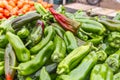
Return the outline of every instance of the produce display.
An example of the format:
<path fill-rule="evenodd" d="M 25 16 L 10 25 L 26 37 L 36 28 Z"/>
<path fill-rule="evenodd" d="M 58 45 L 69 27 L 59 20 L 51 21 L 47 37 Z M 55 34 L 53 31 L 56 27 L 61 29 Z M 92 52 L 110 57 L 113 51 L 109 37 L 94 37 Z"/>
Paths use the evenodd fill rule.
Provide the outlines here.
<path fill-rule="evenodd" d="M 119 12 L 114 18 L 110 18 L 106 16 L 92 16 L 92 17 L 85 12 L 81 10 L 76 11 L 75 13 L 71 13 L 67 12 L 64 6 L 59 6 L 56 10 L 52 8 L 46 9 L 42 5 L 38 3 L 34 3 L 35 10 L 33 11 L 28 12 L 23 15 L 12 16 L 7 19 L 1 19 L 0 22 L 0 80 L 120 80 L 120 17 Z"/>

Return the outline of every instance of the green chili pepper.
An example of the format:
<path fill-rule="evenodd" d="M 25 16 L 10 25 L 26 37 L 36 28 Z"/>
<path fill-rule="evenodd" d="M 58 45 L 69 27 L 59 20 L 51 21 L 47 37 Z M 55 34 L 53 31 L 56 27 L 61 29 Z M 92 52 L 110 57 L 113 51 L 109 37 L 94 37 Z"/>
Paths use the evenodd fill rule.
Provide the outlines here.
<path fill-rule="evenodd" d="M 106 62 L 113 72 L 116 73 L 118 70 L 120 66 L 119 64 L 120 54 L 120 50 L 118 50 L 118 51 L 108 57 L 105 62 Z"/>
<path fill-rule="evenodd" d="M 0 75 L 4 74 L 4 61 L 1 61 L 0 64 Z"/>
<path fill-rule="evenodd" d="M 7 32 L 6 35 L 7 38 L 10 43 L 14 49 L 17 57 L 18 61 L 23 62 L 30 60 L 30 52 L 25 46 L 20 38 L 16 35 L 10 32 Z"/>
<path fill-rule="evenodd" d="M 105 20 L 100 20 L 98 21 L 105 25 L 106 28 L 111 31 L 120 31 L 120 21 L 113 20 L 107 19 L 103 19 Z"/>
<path fill-rule="evenodd" d="M 85 58 L 84 57 L 81 63 L 69 73 L 69 75 L 71 80 L 84 80 L 86 78 L 90 71 L 97 62 L 98 58 L 97 59 L 97 55 L 95 51 L 90 52 Z"/>
<path fill-rule="evenodd" d="M 86 43 L 88 44 L 85 44 L 75 49 L 70 53 L 58 64 L 57 71 L 58 74 L 67 73 L 69 73 L 71 69 L 74 69 L 72 68 L 76 67 L 76 64 L 77 66 L 79 62 L 87 55 L 91 48 L 92 44 L 90 43 Z"/>
<path fill-rule="evenodd" d="M 113 80 L 120 80 L 120 72 L 119 72 L 115 74 L 114 73 Z"/>
<path fill-rule="evenodd" d="M 54 39 L 54 46 L 55 44 L 54 48 L 55 47 L 54 51 L 51 56 L 52 61 L 55 62 L 61 62 L 64 58 L 66 54 L 66 46 L 64 40 L 57 35 L 56 35 Z"/>
<path fill-rule="evenodd" d="M 98 64 L 96 65 L 95 65 L 91 72 L 90 76 L 90 80 L 113 80 L 113 71 L 112 73 L 111 68 L 110 70 L 107 64 Z"/>
<path fill-rule="evenodd" d="M 0 35 L 0 48 L 5 48 L 8 43 L 8 39 L 7 39 L 6 35 Z"/>
<path fill-rule="evenodd" d="M 76 38 L 75 37 L 72 32 L 68 31 L 66 31 L 64 35 L 64 40 L 66 44 L 68 53 L 69 53 L 74 50 L 74 49 L 78 47 Z"/>
<path fill-rule="evenodd" d="M 120 46 L 120 32 L 110 32 L 112 33 L 108 34 L 108 41 L 110 46 L 114 48 L 118 48 L 119 50 Z"/>
<path fill-rule="evenodd" d="M 17 32 L 17 35 L 22 39 L 27 38 L 29 36 L 30 32 L 26 27 L 23 27 L 22 29 Z"/>
<path fill-rule="evenodd" d="M 40 76 L 39 80 L 51 80 L 50 76 L 46 70 L 46 68 L 44 67 L 41 69 Z"/>
<path fill-rule="evenodd" d="M 0 48 L 0 61 L 4 61 L 4 57 L 5 49 Z"/>
<path fill-rule="evenodd" d="M 15 71 L 17 70 L 11 68 L 11 66 L 14 67 L 16 67 L 17 63 L 15 54 L 14 50 L 13 50 L 11 45 L 9 44 L 8 44 L 5 50 L 5 74 L 6 80 L 13 80 L 15 75 Z"/>
<path fill-rule="evenodd" d="M 53 53 L 53 43 L 51 40 L 44 48 L 39 51 L 35 58 L 34 58 L 29 61 L 22 63 L 19 64 L 18 67 L 13 67 L 14 69 L 18 69 L 18 74 L 23 75 L 29 75 L 35 72 L 45 64 L 48 59 L 49 61 L 52 51 Z"/>
<path fill-rule="evenodd" d="M 35 54 L 39 52 L 39 50 L 40 50 L 51 40 L 52 40 L 55 34 L 55 32 L 53 28 L 53 26 L 49 26 L 45 28 L 44 33 L 46 36 L 45 38 L 40 41 L 37 45 L 33 46 L 30 50 L 31 54 Z"/>

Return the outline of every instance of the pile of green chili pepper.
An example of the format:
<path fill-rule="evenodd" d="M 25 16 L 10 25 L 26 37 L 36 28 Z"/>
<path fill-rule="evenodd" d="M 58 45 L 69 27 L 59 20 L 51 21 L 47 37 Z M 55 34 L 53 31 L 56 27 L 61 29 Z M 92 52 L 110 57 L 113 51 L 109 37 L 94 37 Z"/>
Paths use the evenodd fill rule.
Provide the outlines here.
<path fill-rule="evenodd" d="M 114 18 L 95 16 L 91 17 L 90 15 L 85 12 L 81 10 L 76 11 L 75 13 L 71 13 L 67 12 L 63 5 L 54 10 L 55 9 L 51 8 L 49 10 L 45 10 L 41 5 L 35 4 L 36 11 L 32 12 L 29 12 L 23 15 L 17 16 L 13 16 L 8 19 L 1 20 L 0 23 L 0 80 L 120 80 L 120 19 L 119 12 Z"/>

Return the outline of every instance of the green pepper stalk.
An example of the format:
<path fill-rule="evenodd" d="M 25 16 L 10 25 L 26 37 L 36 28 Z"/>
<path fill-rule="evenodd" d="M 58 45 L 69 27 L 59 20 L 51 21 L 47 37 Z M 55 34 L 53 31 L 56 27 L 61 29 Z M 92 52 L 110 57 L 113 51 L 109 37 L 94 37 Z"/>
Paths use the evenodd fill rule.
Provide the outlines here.
<path fill-rule="evenodd" d="M 86 78 L 90 71 L 97 62 L 98 58 L 96 53 L 97 52 L 93 51 L 91 52 L 84 58 L 83 59 L 81 63 L 69 73 L 70 79 L 73 80 L 84 80 Z"/>
<path fill-rule="evenodd" d="M 16 65 L 17 61 L 16 63 L 16 58 L 14 50 L 13 50 L 11 45 L 9 44 L 8 44 L 5 50 L 5 74 L 6 80 L 14 80 L 15 72 L 16 70 L 11 68 L 11 66 L 14 67 L 16 67 L 17 63 Z"/>
<path fill-rule="evenodd" d="M 112 73 L 111 69 L 109 69 L 108 65 L 104 63 L 105 64 L 98 64 L 94 66 L 91 72 L 90 76 L 90 80 L 113 80 L 113 71 Z"/>
<path fill-rule="evenodd" d="M 39 80 L 51 80 L 50 76 L 46 70 L 45 66 L 44 68 L 43 66 L 40 73 L 40 77 Z"/>
<path fill-rule="evenodd" d="M 108 41 L 110 46 L 114 48 L 118 48 L 119 50 L 120 46 L 120 32 L 110 32 L 112 33 L 108 34 Z"/>
<path fill-rule="evenodd" d="M 74 49 L 78 47 L 76 38 L 75 37 L 73 33 L 69 31 L 66 31 L 64 35 L 64 40 L 66 44 L 68 53 L 69 53 L 74 50 Z"/>
<path fill-rule="evenodd" d="M 41 49 L 35 57 L 35 58 L 32 59 L 26 62 L 22 63 L 19 64 L 18 67 L 13 67 L 13 68 L 18 70 L 18 74 L 21 75 L 26 76 L 24 75 L 29 75 L 35 72 L 39 69 L 49 60 L 51 55 L 53 51 L 53 42 L 51 41 L 49 42 L 48 43 L 45 47 Z"/>
<path fill-rule="evenodd" d="M 51 40 L 52 40 L 55 34 L 55 30 L 54 30 L 53 26 L 49 26 L 45 28 L 44 33 L 45 34 L 45 38 L 43 39 L 37 44 L 30 49 L 31 54 L 37 54 L 39 51 L 40 50 Z"/>
<path fill-rule="evenodd" d="M 103 50 L 98 50 L 96 53 L 98 57 L 98 61 L 102 62 L 106 60 L 107 59 L 107 55 L 105 51 Z"/>
<path fill-rule="evenodd" d="M 57 35 L 56 35 L 54 39 L 54 43 L 55 47 L 54 45 L 55 48 L 51 56 L 52 61 L 54 62 L 58 62 L 58 63 L 62 61 L 64 58 L 66 54 L 66 46 L 64 40 Z"/>
<path fill-rule="evenodd" d="M 0 64 L 0 75 L 4 74 L 4 61 L 1 61 Z"/>
<path fill-rule="evenodd" d="M 16 35 L 10 32 L 8 32 L 7 31 L 6 36 L 9 42 L 12 46 L 15 51 L 18 61 L 23 62 L 30 60 L 30 52 L 25 46 L 21 39 Z"/>
<path fill-rule="evenodd" d="M 120 72 L 119 72 L 115 74 L 114 73 L 113 80 L 120 80 Z"/>
<path fill-rule="evenodd" d="M 115 74 L 119 69 L 120 65 L 119 66 L 120 54 L 120 50 L 118 50 L 118 51 L 113 54 L 112 54 L 106 59 L 105 63 L 109 64 L 108 65 Z"/>
<path fill-rule="evenodd" d="M 85 44 L 75 49 L 70 53 L 69 52 L 68 56 L 65 57 L 58 65 L 57 70 L 57 74 L 67 73 L 71 72 L 69 71 L 71 70 L 78 65 L 79 62 L 88 54 L 91 49 L 92 44 L 90 43 L 86 43 L 88 44 Z"/>

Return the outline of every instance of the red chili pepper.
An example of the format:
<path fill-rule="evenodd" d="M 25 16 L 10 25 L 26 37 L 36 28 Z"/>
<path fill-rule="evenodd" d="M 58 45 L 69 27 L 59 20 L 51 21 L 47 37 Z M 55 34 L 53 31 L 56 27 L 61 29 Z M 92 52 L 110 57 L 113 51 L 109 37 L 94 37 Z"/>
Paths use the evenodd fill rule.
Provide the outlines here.
<path fill-rule="evenodd" d="M 6 80 L 13 80 L 11 76 L 12 75 L 7 74 L 6 76 Z"/>
<path fill-rule="evenodd" d="M 52 14 L 56 20 L 63 28 L 72 32 L 75 33 L 78 28 L 80 24 L 80 23 L 70 19 L 63 15 L 58 13 L 52 8 L 49 9 L 49 10 Z"/>

